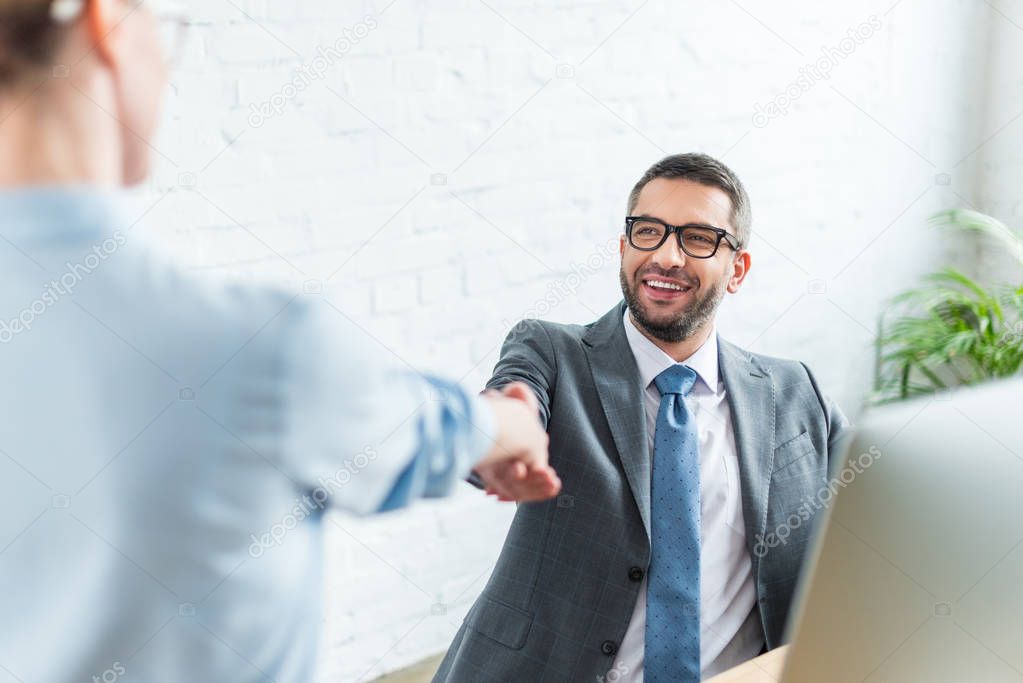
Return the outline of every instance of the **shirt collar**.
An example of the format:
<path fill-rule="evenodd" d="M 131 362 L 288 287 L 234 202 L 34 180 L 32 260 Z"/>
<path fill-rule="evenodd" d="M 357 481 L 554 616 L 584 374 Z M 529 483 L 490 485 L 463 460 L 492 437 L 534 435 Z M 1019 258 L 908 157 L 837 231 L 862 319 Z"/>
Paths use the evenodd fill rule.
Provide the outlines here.
<path fill-rule="evenodd" d="M 0 188 L 0 219 L 4 237 L 16 244 L 66 243 L 72 240 L 91 240 L 102 239 L 115 229 L 127 230 L 132 223 L 127 219 L 137 207 L 137 199 L 122 190 L 112 190 L 84 185 L 53 185 L 6 188 Z"/>
<path fill-rule="evenodd" d="M 677 362 L 653 343 L 637 328 L 630 318 L 627 307 L 624 316 L 625 333 L 638 366 L 643 388 L 648 387 L 660 373 Z M 681 362 L 694 370 L 704 386 L 714 393 L 718 393 L 719 383 L 718 358 L 718 346 L 716 329 L 712 329 L 705 343 L 689 357 Z"/>

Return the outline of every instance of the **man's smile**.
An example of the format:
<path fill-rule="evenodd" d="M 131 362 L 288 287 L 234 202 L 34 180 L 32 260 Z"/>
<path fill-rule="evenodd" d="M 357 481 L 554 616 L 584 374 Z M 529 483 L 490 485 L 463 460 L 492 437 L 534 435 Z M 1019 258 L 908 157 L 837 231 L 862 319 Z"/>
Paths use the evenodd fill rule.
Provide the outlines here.
<path fill-rule="evenodd" d="M 658 276 L 646 276 L 641 278 L 641 287 L 648 298 L 657 301 L 669 301 L 681 299 L 693 289 L 691 285 L 680 280 Z"/>

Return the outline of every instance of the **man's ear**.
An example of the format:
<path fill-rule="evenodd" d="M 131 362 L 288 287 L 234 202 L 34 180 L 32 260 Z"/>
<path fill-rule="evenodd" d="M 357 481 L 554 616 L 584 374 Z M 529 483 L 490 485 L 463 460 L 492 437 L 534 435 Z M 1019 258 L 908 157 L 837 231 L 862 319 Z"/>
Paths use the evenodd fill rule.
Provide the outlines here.
<path fill-rule="evenodd" d="M 619 240 L 619 255 L 623 257 L 626 243 L 626 238 L 624 234 L 621 234 Z"/>
<path fill-rule="evenodd" d="M 734 255 L 732 262 L 732 272 L 727 285 L 727 291 L 734 294 L 739 290 L 751 266 L 751 261 L 749 251 L 741 250 Z"/>
<path fill-rule="evenodd" d="M 93 49 L 105 65 L 112 68 L 117 65 L 113 43 L 115 39 L 113 35 L 116 31 L 116 24 L 114 20 L 114 0 L 86 0 L 84 20 L 90 43 Z"/>

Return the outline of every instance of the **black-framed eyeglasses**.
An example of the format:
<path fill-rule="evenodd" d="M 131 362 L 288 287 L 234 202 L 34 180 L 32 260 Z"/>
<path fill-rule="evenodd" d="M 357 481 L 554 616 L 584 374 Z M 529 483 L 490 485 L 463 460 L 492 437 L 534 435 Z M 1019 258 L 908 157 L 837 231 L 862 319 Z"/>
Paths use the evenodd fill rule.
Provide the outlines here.
<path fill-rule="evenodd" d="M 625 231 L 630 246 L 641 251 L 654 251 L 660 248 L 672 233 L 676 233 L 680 249 L 690 257 L 701 259 L 711 258 L 715 255 L 722 241 L 726 242 L 733 251 L 739 251 L 739 240 L 723 229 L 704 224 L 694 223 L 677 226 L 668 224 L 656 218 L 641 216 L 628 216 L 625 220 Z"/>

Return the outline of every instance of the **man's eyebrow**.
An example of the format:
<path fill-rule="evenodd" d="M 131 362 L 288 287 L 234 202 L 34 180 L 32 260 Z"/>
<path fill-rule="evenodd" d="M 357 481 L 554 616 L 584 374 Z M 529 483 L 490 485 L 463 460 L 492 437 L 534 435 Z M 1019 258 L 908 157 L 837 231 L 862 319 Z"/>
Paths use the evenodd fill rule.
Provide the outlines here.
<path fill-rule="evenodd" d="M 656 216 L 650 214 L 644 213 L 642 214 L 638 214 L 637 217 L 651 219 L 659 221 L 668 224 L 669 222 Z"/>
<path fill-rule="evenodd" d="M 730 234 L 734 234 L 726 228 L 720 228 L 713 224 L 698 221 L 696 222 L 689 222 L 682 225 L 707 227 L 724 230 Z M 640 214 L 636 214 L 636 217 L 643 218 L 653 219 L 670 225 L 670 223 L 661 218 L 645 213 Z"/>

